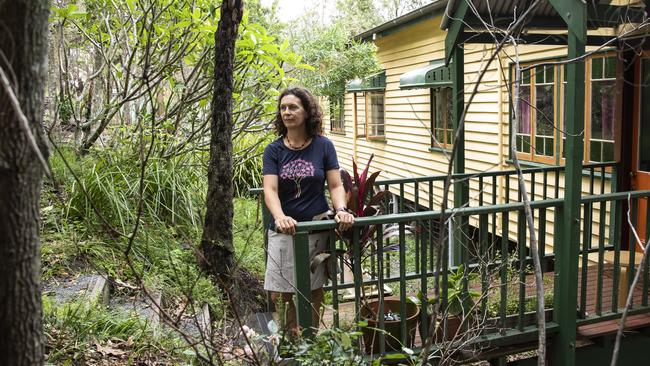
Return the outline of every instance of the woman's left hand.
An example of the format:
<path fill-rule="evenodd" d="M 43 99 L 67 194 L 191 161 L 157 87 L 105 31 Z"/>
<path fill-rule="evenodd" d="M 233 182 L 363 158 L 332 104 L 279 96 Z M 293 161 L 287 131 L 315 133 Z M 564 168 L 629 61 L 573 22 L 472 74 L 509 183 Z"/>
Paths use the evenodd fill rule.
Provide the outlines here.
<path fill-rule="evenodd" d="M 355 219 L 354 215 L 350 214 L 349 212 L 343 211 L 338 211 L 335 216 L 334 219 L 339 225 L 339 230 L 341 231 L 345 231 L 352 227 L 354 223 Z"/>

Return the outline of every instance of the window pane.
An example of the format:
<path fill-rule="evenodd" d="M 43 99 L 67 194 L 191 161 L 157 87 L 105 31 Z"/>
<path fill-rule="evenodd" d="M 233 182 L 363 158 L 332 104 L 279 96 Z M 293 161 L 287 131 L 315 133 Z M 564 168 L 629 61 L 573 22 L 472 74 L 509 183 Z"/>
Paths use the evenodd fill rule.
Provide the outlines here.
<path fill-rule="evenodd" d="M 522 70 L 521 77 L 522 81 L 520 82 L 523 84 L 530 84 L 530 77 L 531 77 L 530 73 L 530 69 L 528 69 L 523 71 Z"/>
<path fill-rule="evenodd" d="M 542 137 L 535 137 L 535 153 L 538 155 L 545 155 L 544 152 L 544 138 Z"/>
<path fill-rule="evenodd" d="M 542 86 L 536 86 L 536 134 L 542 136 L 553 136 L 554 106 L 553 85 L 544 85 Z"/>
<path fill-rule="evenodd" d="M 520 89 L 519 104 L 518 108 L 519 122 L 517 128 L 517 133 L 523 133 L 530 134 L 531 130 L 531 111 L 530 104 L 531 90 L 530 86 L 521 86 Z"/>
<path fill-rule="evenodd" d="M 545 155 L 550 156 L 554 156 L 554 139 L 552 138 L 545 138 Z"/>
<path fill-rule="evenodd" d="M 607 78 L 615 78 L 616 76 L 616 57 L 613 56 L 605 58 L 605 70 L 604 77 Z"/>
<path fill-rule="evenodd" d="M 590 160 L 595 162 L 599 162 L 602 161 L 601 158 L 601 149 L 602 143 L 599 141 L 591 141 L 590 144 Z"/>
<path fill-rule="evenodd" d="M 521 136 L 523 137 L 522 150 L 523 152 L 530 153 L 530 143 L 531 141 L 530 136 Z"/>
<path fill-rule="evenodd" d="M 444 144 L 444 130 L 440 129 L 436 129 L 435 132 L 435 137 L 438 143 L 440 144 Z"/>
<path fill-rule="evenodd" d="M 357 100 L 356 106 L 357 110 L 356 113 L 357 117 L 356 121 L 357 125 L 357 136 L 366 136 L 366 118 L 365 99 L 364 95 L 365 94 L 361 93 L 356 95 L 356 102 Z"/>
<path fill-rule="evenodd" d="M 616 113 L 615 94 L 615 80 L 607 81 L 592 81 L 591 120 L 591 138 L 597 139 L 614 140 L 614 122 Z"/>
<path fill-rule="evenodd" d="M 544 83 L 544 80 L 545 70 L 544 66 L 537 66 L 535 69 L 535 79 L 536 83 Z"/>
<path fill-rule="evenodd" d="M 447 111 L 447 119 L 446 128 L 450 130 L 453 130 L 453 95 L 452 88 L 445 88 L 446 102 L 445 110 Z"/>
<path fill-rule="evenodd" d="M 545 81 L 546 83 L 550 83 L 554 82 L 554 70 L 555 70 L 553 66 L 546 66 L 545 69 L 546 70 Z"/>
<path fill-rule="evenodd" d="M 593 58 L 592 61 L 592 79 L 601 79 L 603 75 L 603 58 Z"/>
<path fill-rule="evenodd" d="M 602 145 L 603 153 L 601 162 L 602 161 L 606 161 L 604 162 L 610 161 L 614 161 L 614 143 L 612 142 L 603 142 Z"/>
<path fill-rule="evenodd" d="M 435 95 L 435 99 L 436 103 L 435 108 L 436 108 L 435 112 L 436 120 L 435 124 L 436 128 L 444 129 L 444 117 L 445 109 L 444 100 L 445 100 L 442 94 L 441 89 L 437 89 Z"/>
<path fill-rule="evenodd" d="M 370 127 L 371 135 L 378 136 L 384 136 L 384 97 L 383 93 L 370 93 L 370 100 L 371 107 L 370 116 Z"/>

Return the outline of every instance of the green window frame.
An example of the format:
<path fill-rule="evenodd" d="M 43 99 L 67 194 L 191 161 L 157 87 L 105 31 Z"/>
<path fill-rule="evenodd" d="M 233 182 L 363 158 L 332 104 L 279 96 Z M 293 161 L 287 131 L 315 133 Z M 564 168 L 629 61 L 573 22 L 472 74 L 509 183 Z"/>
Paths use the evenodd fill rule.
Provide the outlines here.
<path fill-rule="evenodd" d="M 453 102 L 452 98 L 453 94 L 451 87 L 443 87 L 441 88 L 430 88 L 430 105 L 431 137 L 431 147 L 435 148 L 452 149 L 453 143 L 455 137 L 453 125 L 453 110 L 452 108 Z"/>
<path fill-rule="evenodd" d="M 367 139 L 385 139 L 385 93 L 382 91 L 373 91 L 371 92 L 366 92 L 366 123 Z"/>
<path fill-rule="evenodd" d="M 329 98 L 330 125 L 330 131 L 336 133 L 345 133 L 345 126 L 344 103 L 344 96 Z"/>
<path fill-rule="evenodd" d="M 519 122 L 515 131 L 513 121 L 515 116 L 511 114 L 511 133 L 517 134 L 515 138 L 517 157 L 522 160 L 551 164 L 564 164 L 566 137 L 564 131 L 566 115 L 565 110 L 566 68 L 565 64 L 553 64 L 558 60 L 539 60 L 525 63 L 522 67 L 519 104 L 513 107 L 518 108 Z M 611 51 L 588 56 L 585 61 L 585 125 L 583 157 L 585 161 L 596 162 L 614 161 L 617 157 L 616 148 L 619 140 L 617 128 L 620 117 L 620 82 L 617 77 L 618 65 L 616 54 Z M 515 80 L 514 65 L 511 65 L 511 80 Z M 512 95 L 512 103 L 515 104 L 514 86 L 513 82 Z"/>

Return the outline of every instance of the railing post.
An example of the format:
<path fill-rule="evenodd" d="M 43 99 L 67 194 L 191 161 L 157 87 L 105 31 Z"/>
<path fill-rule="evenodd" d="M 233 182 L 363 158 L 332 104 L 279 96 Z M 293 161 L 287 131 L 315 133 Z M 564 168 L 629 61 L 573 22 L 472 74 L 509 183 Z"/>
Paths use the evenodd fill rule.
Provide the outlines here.
<path fill-rule="evenodd" d="M 259 206 L 261 207 L 262 219 L 262 229 L 263 233 L 264 253 L 268 253 L 268 225 L 270 221 L 270 213 L 266 205 L 263 192 L 258 194 Z M 275 311 L 275 305 L 271 299 L 270 292 L 266 292 L 267 311 Z M 266 269 L 268 259 L 267 255 L 264 256 L 265 264 Z"/>
<path fill-rule="evenodd" d="M 567 64 L 566 111 L 566 158 L 565 191 L 562 222 L 562 233 L 561 238 L 555 240 L 556 264 L 556 275 L 554 305 L 560 332 L 553 343 L 554 351 L 550 352 L 552 365 L 575 365 L 575 359 L 578 258 L 580 238 L 580 216 L 582 179 L 583 137 L 585 109 L 585 69 L 583 56 L 587 37 L 586 24 L 586 3 L 580 0 L 550 0 L 551 4 L 568 25 L 568 59 L 573 61 Z"/>
<path fill-rule="evenodd" d="M 295 234 L 293 242 L 294 256 L 294 280 L 296 288 L 296 301 L 297 323 L 303 329 L 303 333 L 307 338 L 313 334 L 312 323 L 311 282 L 309 265 L 309 240 L 307 232 L 301 231 Z"/>
<path fill-rule="evenodd" d="M 454 140 L 455 148 L 455 154 L 453 164 L 453 172 L 457 174 L 465 172 L 465 130 L 463 121 L 461 120 L 464 108 L 464 50 L 461 46 L 455 45 L 452 53 L 453 61 L 451 65 L 453 85 L 453 125 L 456 136 Z M 469 220 L 468 216 L 461 216 L 459 220 L 455 222 L 453 230 L 454 246 L 452 261 L 452 265 L 457 265 L 463 261 L 462 255 L 463 251 L 462 248 L 467 248 L 467 235 Z M 467 179 L 457 179 L 454 180 L 454 207 L 462 207 L 468 204 L 469 200 L 469 184 Z"/>

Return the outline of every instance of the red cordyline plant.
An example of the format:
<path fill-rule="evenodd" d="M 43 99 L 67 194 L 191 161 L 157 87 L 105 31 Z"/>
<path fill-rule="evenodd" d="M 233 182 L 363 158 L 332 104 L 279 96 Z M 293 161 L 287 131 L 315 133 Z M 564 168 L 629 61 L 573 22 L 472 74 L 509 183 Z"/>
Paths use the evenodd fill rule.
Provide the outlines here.
<path fill-rule="evenodd" d="M 370 164 L 374 156 L 372 153 L 364 169 L 360 174 L 356 163 L 353 159 L 353 177 L 343 168 L 340 172 L 342 180 L 347 196 L 347 208 L 357 217 L 364 217 L 375 216 L 381 214 L 381 204 L 388 191 L 384 190 L 374 191 L 374 184 L 376 179 L 381 171 L 377 171 L 369 175 Z M 359 235 L 360 259 L 361 264 L 366 259 L 374 254 L 375 239 L 377 230 L 379 224 L 374 224 L 361 227 Z M 353 268 L 353 230 L 350 229 L 344 232 L 337 231 L 337 235 L 347 244 L 347 250 L 343 251 L 336 250 L 336 254 L 342 258 L 350 268 Z M 387 239 L 398 235 L 399 231 L 396 225 L 384 227 L 381 244 Z M 312 261 L 311 266 L 312 272 L 322 262 L 330 258 L 330 253 L 326 252 L 322 252 L 315 257 Z M 396 245 L 392 245 L 384 247 L 384 251 L 392 251 L 396 250 Z M 410 230 L 408 226 L 405 229 Z"/>
<path fill-rule="evenodd" d="M 346 170 L 341 169 L 341 177 L 347 196 L 347 208 L 357 217 L 365 217 L 377 215 L 381 213 L 380 204 L 388 192 L 387 190 L 374 191 L 374 183 L 381 171 L 377 171 L 369 175 L 369 170 L 374 154 L 372 154 L 369 159 L 363 171 L 359 174 L 358 168 L 356 163 L 353 158 L 353 179 Z M 366 253 L 367 249 L 373 241 L 378 225 L 369 225 L 361 228 L 359 239 L 360 251 L 362 255 L 362 260 L 371 253 Z M 346 243 L 352 244 L 352 229 L 339 234 Z M 353 247 L 348 244 L 348 255 L 351 257 Z"/>

